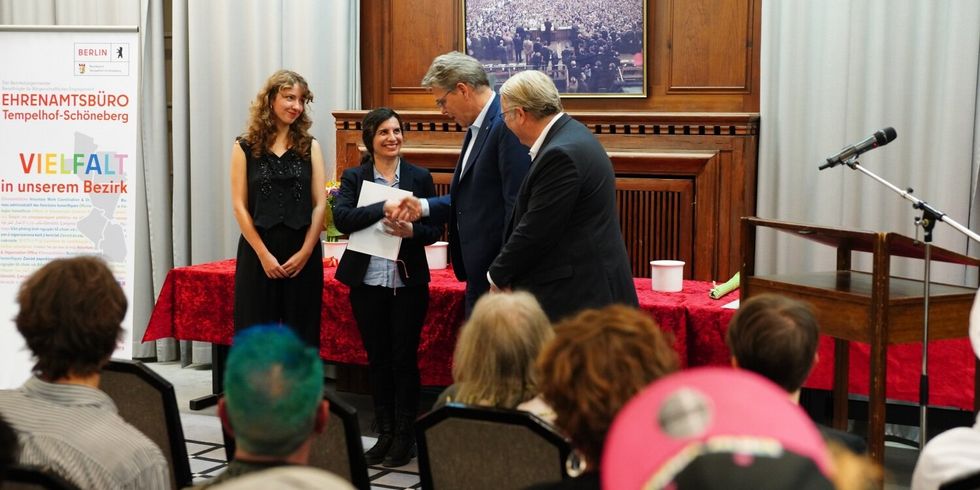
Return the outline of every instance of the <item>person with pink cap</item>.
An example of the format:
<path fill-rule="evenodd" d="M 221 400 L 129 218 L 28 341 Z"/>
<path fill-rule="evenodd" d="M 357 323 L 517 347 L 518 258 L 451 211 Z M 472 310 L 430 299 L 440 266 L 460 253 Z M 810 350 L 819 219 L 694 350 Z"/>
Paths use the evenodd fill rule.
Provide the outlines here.
<path fill-rule="evenodd" d="M 834 488 L 831 478 L 834 468 L 824 440 L 805 412 L 787 398 L 785 392 L 768 380 L 752 372 L 719 367 L 690 369 L 658 380 L 630 400 L 617 415 L 609 431 L 602 457 L 602 488 L 622 490 L 642 489 L 703 490 L 820 490 Z"/>

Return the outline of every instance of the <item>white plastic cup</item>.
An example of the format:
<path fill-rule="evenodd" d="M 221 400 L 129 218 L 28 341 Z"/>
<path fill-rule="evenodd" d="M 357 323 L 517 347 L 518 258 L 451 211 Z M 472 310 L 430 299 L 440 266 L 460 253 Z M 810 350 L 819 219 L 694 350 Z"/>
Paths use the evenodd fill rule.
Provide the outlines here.
<path fill-rule="evenodd" d="M 447 267 L 448 257 L 448 242 L 442 241 L 438 241 L 430 245 L 425 246 L 425 252 L 429 270 L 445 269 Z"/>
<path fill-rule="evenodd" d="M 683 273 L 685 262 L 676 260 L 655 260 L 650 262 L 651 268 L 651 286 L 654 291 L 667 292 L 677 292 L 682 291 L 683 285 Z"/>

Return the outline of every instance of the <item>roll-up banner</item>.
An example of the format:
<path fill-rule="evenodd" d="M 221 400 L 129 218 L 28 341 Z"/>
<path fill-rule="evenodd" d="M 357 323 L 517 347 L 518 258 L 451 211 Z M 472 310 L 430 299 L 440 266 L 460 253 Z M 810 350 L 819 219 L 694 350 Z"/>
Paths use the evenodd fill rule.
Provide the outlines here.
<path fill-rule="evenodd" d="M 139 175 L 138 137 L 139 39 L 136 27 L 0 26 L 0 388 L 17 387 L 30 376 L 33 359 L 15 325 L 18 289 L 25 278 L 52 259 L 82 255 L 99 255 L 109 264 L 129 300 L 130 307 L 123 324 L 124 332 L 114 357 L 132 358 L 132 298 L 134 278 L 135 198 L 135 176 Z M 90 292 L 76 291 L 79 296 Z"/>

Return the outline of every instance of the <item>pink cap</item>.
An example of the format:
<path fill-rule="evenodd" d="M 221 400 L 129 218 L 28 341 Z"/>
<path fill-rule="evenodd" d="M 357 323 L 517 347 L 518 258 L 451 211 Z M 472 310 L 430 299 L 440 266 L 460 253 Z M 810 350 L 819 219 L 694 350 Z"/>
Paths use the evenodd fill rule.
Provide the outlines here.
<path fill-rule="evenodd" d="M 643 390 L 624 406 L 615 419 L 606 438 L 601 466 L 602 488 L 621 490 L 655 488 L 794 488 L 777 485 L 784 472 L 799 485 L 802 480 L 821 480 L 815 488 L 822 488 L 832 468 L 825 444 L 815 425 L 801 408 L 790 401 L 786 392 L 766 379 L 749 371 L 715 367 L 705 367 L 686 370 L 660 379 Z M 735 481 L 748 484 L 732 486 Z"/>

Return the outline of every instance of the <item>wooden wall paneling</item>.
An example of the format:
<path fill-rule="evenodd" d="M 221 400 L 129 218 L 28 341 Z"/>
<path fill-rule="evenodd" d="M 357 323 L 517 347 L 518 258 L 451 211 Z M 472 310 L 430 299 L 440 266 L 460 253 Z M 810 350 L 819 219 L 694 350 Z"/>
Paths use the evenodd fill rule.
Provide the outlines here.
<path fill-rule="evenodd" d="M 386 4 L 380 0 L 361 0 L 360 5 L 360 44 L 361 99 L 362 107 L 373 108 L 387 105 L 389 84 L 385 78 L 385 64 L 389 62 L 390 54 L 385 51 L 388 47 L 387 40 L 389 31 L 387 24 L 388 15 L 385 10 Z"/>
<path fill-rule="evenodd" d="M 668 29 L 666 66 L 667 84 L 667 93 L 696 92 L 723 94 L 728 93 L 750 93 L 752 89 L 752 68 L 753 0 L 701 0 L 697 2 L 672 0 L 668 2 Z"/>
<path fill-rule="evenodd" d="M 724 271 L 739 270 L 740 266 L 739 239 L 732 241 L 722 241 L 721 237 L 738 237 L 740 230 L 739 220 L 740 216 L 734 216 L 745 212 L 741 189 L 744 173 L 742 162 L 737 155 L 740 151 L 740 145 L 736 144 L 730 149 L 719 153 L 720 162 L 719 166 L 718 193 L 725 196 L 718 203 L 717 235 L 719 239 L 715 249 L 718 256 L 717 268 L 712 275 L 719 282 L 726 281 L 731 276 L 721 277 Z"/>
<path fill-rule="evenodd" d="M 335 174 L 331 179 L 339 181 L 342 174 L 345 169 L 359 165 L 363 144 L 361 138 L 361 131 L 360 122 L 363 117 L 363 112 L 356 120 L 356 125 L 353 119 L 349 119 L 345 121 L 337 120 L 335 124 L 337 137 L 336 144 L 336 151 Z M 327 176 L 329 180 L 332 176 Z"/>
<path fill-rule="evenodd" d="M 361 0 L 361 54 L 362 106 L 368 108 L 387 106 L 398 108 L 432 108 L 432 101 L 428 91 L 420 86 L 420 82 L 433 58 L 439 54 L 456 49 L 459 34 L 462 6 L 460 0 Z"/>
<path fill-rule="evenodd" d="M 721 192 L 727 194 L 728 198 L 722 201 L 720 209 L 719 236 L 733 237 L 731 243 L 719 243 L 719 248 L 727 247 L 727 260 L 720 260 L 720 265 L 728 265 L 719 269 L 717 281 L 725 281 L 730 277 L 723 277 L 726 270 L 732 275 L 740 269 L 741 261 L 738 236 L 741 232 L 739 223 L 742 216 L 754 216 L 756 212 L 756 159 L 757 139 L 744 139 L 734 142 L 729 157 L 732 161 L 727 165 L 722 164 Z"/>
<path fill-rule="evenodd" d="M 438 184 L 444 179 L 447 186 L 451 180 L 455 165 L 458 159 L 459 152 L 458 148 L 453 148 L 450 142 L 450 146 L 444 147 L 427 146 L 421 147 L 407 147 L 403 146 L 402 155 L 405 159 L 412 163 L 429 169 L 433 175 L 434 181 Z"/>
<path fill-rule="evenodd" d="M 719 219 L 718 208 L 724 196 L 719 195 L 720 155 L 716 154 L 706 162 L 701 173 L 694 179 L 697 191 L 695 209 L 695 217 L 694 244 L 696 257 L 703 259 L 695 261 L 693 269 L 696 277 L 704 279 L 713 279 L 717 277 L 718 261 L 725 250 L 719 248 Z"/>
<path fill-rule="evenodd" d="M 429 91 L 420 87 L 420 82 L 433 58 L 437 55 L 453 48 L 459 36 L 459 21 L 462 7 L 460 2 L 446 2 L 442 0 L 385 0 L 384 4 L 388 14 L 387 58 L 384 64 L 391 93 L 428 97 Z"/>
<path fill-rule="evenodd" d="M 694 184 L 692 179 L 673 179 L 622 177 L 616 180 L 616 199 L 622 233 L 628 251 L 634 278 L 649 276 L 649 261 L 663 259 L 681 260 L 693 265 L 694 257 L 692 248 Z M 692 269 L 688 266 L 685 270 L 685 277 L 693 277 Z"/>

